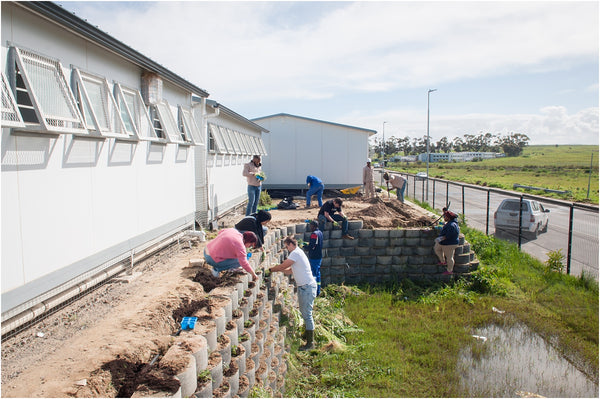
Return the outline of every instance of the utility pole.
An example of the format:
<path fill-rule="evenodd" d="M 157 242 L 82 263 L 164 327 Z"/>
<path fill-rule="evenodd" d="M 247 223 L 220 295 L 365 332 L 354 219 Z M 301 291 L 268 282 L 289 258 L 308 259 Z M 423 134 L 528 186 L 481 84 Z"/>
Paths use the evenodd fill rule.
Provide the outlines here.
<path fill-rule="evenodd" d="M 429 175 L 429 167 L 430 151 L 429 146 L 430 148 L 429 122 L 429 111 L 430 97 L 430 93 L 431 93 L 437 90 L 438 89 L 429 89 L 427 93 L 427 131 L 426 152 L 427 152 L 426 157 L 426 193 L 426 202 L 428 202 Z"/>

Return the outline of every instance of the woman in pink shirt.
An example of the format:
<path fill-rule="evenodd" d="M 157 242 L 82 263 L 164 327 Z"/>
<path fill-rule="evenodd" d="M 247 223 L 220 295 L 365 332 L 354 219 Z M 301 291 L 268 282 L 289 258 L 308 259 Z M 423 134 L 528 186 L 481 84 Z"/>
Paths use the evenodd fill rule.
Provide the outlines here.
<path fill-rule="evenodd" d="M 246 249 L 255 246 L 258 240 L 255 233 L 247 231 L 242 234 L 237 229 L 231 228 L 219 230 L 217 237 L 210 241 L 206 246 L 204 253 L 205 262 L 213 267 L 212 273 L 217 278 L 220 272 L 225 270 L 234 269 L 241 267 L 252 275 L 253 280 L 257 280 L 257 276 L 248 261 Z"/>

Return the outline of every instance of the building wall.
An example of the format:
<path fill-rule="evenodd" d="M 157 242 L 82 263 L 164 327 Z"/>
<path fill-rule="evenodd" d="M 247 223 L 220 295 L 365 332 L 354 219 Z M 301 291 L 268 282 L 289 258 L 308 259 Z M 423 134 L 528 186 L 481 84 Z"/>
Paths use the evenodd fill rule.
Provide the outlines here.
<path fill-rule="evenodd" d="M 1 210 L 2 222 L 2 312 L 16 301 L 35 296 L 132 249 L 141 243 L 191 225 L 194 213 L 194 147 L 174 144 L 152 144 L 147 141 L 130 142 L 107 138 L 100 139 L 78 138 L 70 134 L 18 133 L 3 127 L 2 132 Z M 107 78 L 110 83 L 116 81 L 138 90 L 142 82 L 140 68 L 85 40 L 12 4 L 2 3 L 2 71 L 7 72 L 7 41 L 59 60 L 69 82 L 72 65 Z M 178 105 L 191 106 L 191 94 L 164 81 L 163 97 L 168 100 L 176 117 Z"/>
<path fill-rule="evenodd" d="M 306 175 L 314 175 L 320 177 L 323 181 L 326 188 L 339 188 L 362 185 L 362 170 L 368 156 L 368 142 L 369 132 L 362 130 L 324 122 L 303 119 L 284 115 L 256 120 L 271 132 L 263 135 L 263 140 L 267 148 L 268 156 L 264 158 L 263 167 L 267 176 L 264 187 L 271 188 L 306 188 Z"/>

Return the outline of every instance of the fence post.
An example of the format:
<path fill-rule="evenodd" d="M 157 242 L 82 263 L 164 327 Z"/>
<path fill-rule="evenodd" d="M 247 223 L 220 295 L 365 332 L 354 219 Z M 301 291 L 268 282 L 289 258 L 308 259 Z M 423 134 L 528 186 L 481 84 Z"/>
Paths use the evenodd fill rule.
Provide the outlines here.
<path fill-rule="evenodd" d="M 418 199 L 416 197 L 416 178 L 417 177 L 413 176 L 413 196 L 414 200 Z"/>
<path fill-rule="evenodd" d="M 571 265 L 572 249 L 573 226 L 574 206 L 573 204 L 570 205 L 569 218 L 568 243 L 567 264 L 567 274 L 571 275 L 570 274 Z"/>
<path fill-rule="evenodd" d="M 486 216 L 486 236 L 489 235 L 489 222 L 490 204 L 490 192 L 491 191 L 487 190 L 487 197 Z"/>
<path fill-rule="evenodd" d="M 450 203 L 448 202 L 449 194 L 449 183 L 447 180 L 446 187 L 446 195 L 445 204 L 446 204 Z"/>
<path fill-rule="evenodd" d="M 435 209 L 435 186 L 436 180 L 433 180 L 433 186 L 432 191 L 433 189 L 432 196 L 432 208 Z"/>
<path fill-rule="evenodd" d="M 422 183 L 422 201 L 420 202 L 425 202 L 425 182 L 422 180 L 421 179 Z"/>
<path fill-rule="evenodd" d="M 522 221 L 523 195 L 520 196 L 519 209 L 519 216 L 518 235 L 518 247 L 520 251 L 521 249 L 522 227 Z"/>
<path fill-rule="evenodd" d="M 463 185 L 461 186 L 462 190 L 462 210 L 463 218 L 465 215 L 465 186 Z"/>

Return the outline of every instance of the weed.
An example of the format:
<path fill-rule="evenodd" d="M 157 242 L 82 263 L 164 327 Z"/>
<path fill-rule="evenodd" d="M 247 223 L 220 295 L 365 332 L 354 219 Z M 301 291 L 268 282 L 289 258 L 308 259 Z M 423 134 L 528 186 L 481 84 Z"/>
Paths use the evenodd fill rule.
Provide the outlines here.
<path fill-rule="evenodd" d="M 548 258 L 545 263 L 548 272 L 557 272 L 562 273 L 564 268 L 563 262 L 565 258 L 564 254 L 562 252 L 562 248 L 557 250 L 551 251 L 547 253 Z"/>
<path fill-rule="evenodd" d="M 270 208 L 272 205 L 272 199 L 269 194 L 267 190 L 262 190 L 259 198 L 259 202 L 258 206 L 262 208 Z"/>

